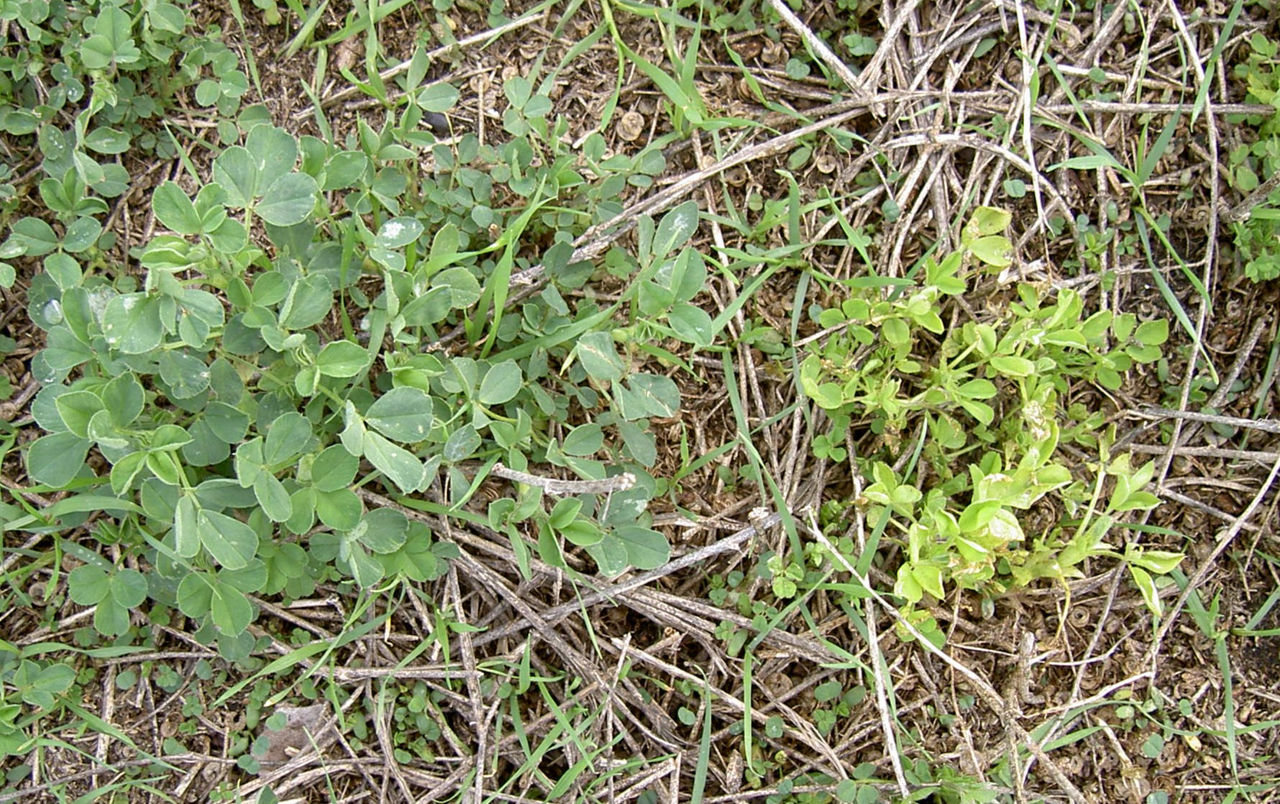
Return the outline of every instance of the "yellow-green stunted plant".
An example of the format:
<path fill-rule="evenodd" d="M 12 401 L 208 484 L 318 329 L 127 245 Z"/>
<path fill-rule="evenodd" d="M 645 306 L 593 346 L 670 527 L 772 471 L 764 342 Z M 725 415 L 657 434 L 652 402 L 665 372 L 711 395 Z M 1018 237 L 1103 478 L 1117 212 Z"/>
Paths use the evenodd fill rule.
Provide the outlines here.
<path fill-rule="evenodd" d="M 940 638 L 931 620 L 915 607 L 927 596 L 941 601 L 950 586 L 981 592 L 986 599 L 1045 577 L 1062 581 L 1082 574 L 1081 565 L 1090 557 L 1111 556 L 1125 560 L 1153 612 L 1160 613 L 1154 577 L 1171 571 L 1181 556 L 1129 546 L 1122 554 L 1107 546 L 1105 538 L 1126 511 L 1152 509 L 1159 501 L 1143 489 L 1152 476 L 1152 466 L 1132 467 L 1127 456 L 1108 457 L 1103 412 L 1063 400 L 1082 397 L 1082 386 L 1116 390 L 1133 364 L 1157 361 L 1168 334 L 1167 321 L 1138 322 L 1135 316 L 1103 310 L 1086 317 L 1081 296 L 1069 289 L 1059 289 L 1051 302 L 1039 287 L 1019 285 L 1017 300 L 998 310 L 973 302 L 953 325 L 944 323 L 944 302 L 967 292 L 969 268 L 1006 267 L 1012 246 L 1002 234 L 1010 219 L 1005 211 L 981 207 L 965 228 L 960 249 L 940 260 L 927 257 L 922 266 L 923 281 L 861 280 L 850 282 L 850 298 L 818 313 L 818 321 L 830 334 L 801 361 L 800 388 L 828 414 L 830 429 L 813 441 L 816 455 L 838 461 L 850 460 L 866 484 L 855 501 L 830 501 L 823 510 L 828 522 L 842 519 L 852 505 L 863 510 L 872 529 L 867 556 L 888 539 L 902 550 L 894 588 L 912 622 Z M 1099 453 L 1097 464 L 1073 467 L 1062 459 L 1061 443 L 1071 442 Z M 1115 480 L 1109 497 L 1103 498 L 1107 476 Z M 851 539 L 836 548 L 854 554 Z"/>

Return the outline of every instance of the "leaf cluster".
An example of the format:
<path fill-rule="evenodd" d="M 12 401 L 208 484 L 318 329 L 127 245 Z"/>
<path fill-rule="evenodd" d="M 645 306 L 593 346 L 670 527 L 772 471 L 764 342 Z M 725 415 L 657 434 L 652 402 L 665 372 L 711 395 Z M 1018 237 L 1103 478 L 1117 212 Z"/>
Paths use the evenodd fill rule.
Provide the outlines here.
<path fill-rule="evenodd" d="M 817 456 L 850 461 L 868 483 L 854 504 L 865 509 L 877 533 L 885 532 L 904 548 L 894 592 L 910 607 L 927 596 L 941 600 L 949 584 L 991 596 L 1045 577 L 1061 580 L 1079 575 L 1083 561 L 1109 552 L 1103 540 L 1121 512 L 1153 508 L 1157 500 L 1141 488 L 1151 478 L 1151 465 L 1132 469 L 1125 455 L 1102 465 L 1116 486 L 1106 506 L 1093 515 L 1098 489 L 1090 490 L 1059 456 L 1064 439 L 1095 449 L 1105 448 L 1102 413 L 1061 401 L 1079 393 L 1082 383 L 1117 391 L 1131 366 L 1158 361 L 1169 330 L 1166 321 L 1138 323 L 1135 316 L 1103 310 L 1086 316 L 1078 293 L 1062 289 L 1050 303 L 1031 285 L 1019 286 L 1016 301 L 982 318 L 946 325 L 942 302 L 966 293 L 970 266 L 1006 266 L 1011 247 L 1002 233 L 1010 218 L 1000 210 L 980 209 L 966 228 L 961 249 L 939 260 L 925 259 L 922 283 L 854 281 L 849 297 L 838 306 L 817 311 L 817 322 L 831 334 L 801 362 L 799 379 L 802 390 L 829 414 L 831 429 L 813 441 Z M 1141 587 L 1144 565 L 1168 572 L 1168 561 L 1125 554 Z M 1049 526 L 1028 530 L 1033 509 L 1056 511 Z"/>
<path fill-rule="evenodd" d="M 677 415 L 681 392 L 670 377 L 631 368 L 641 354 L 637 336 L 615 328 L 615 314 L 625 306 L 634 325 L 705 346 L 714 334 L 708 315 L 691 303 L 707 276 L 701 257 L 686 245 L 699 223 L 696 206 L 684 205 L 657 222 L 643 221 L 638 252 L 614 251 L 610 269 L 629 283 L 624 299 L 609 307 L 565 299 L 595 268 L 571 261 L 571 242 L 626 186 L 663 168 L 651 158 L 605 158 L 598 137 L 572 153 L 559 135 L 564 121 L 545 119 L 546 98 L 521 79 L 508 85 L 512 113 L 525 121 L 502 146 L 483 146 L 470 134 L 448 148 L 422 129 L 424 113 L 456 101 L 456 92 L 416 95 L 378 130 L 362 122 L 345 141 L 289 134 L 250 112 L 240 115 L 243 137 L 216 154 L 208 174 L 160 183 L 150 199 L 161 232 L 132 252 L 142 277 L 114 270 L 86 249 L 104 208 L 75 168 L 45 181 L 40 190 L 65 227 L 25 218 L 7 240 L 6 253 L 44 259 L 28 293 L 28 313 L 47 338 L 31 367 L 43 386 L 31 405 L 42 434 L 25 450 L 28 475 L 41 489 L 70 492 L 49 511 L 9 511 L 9 528 L 70 534 L 94 512 L 98 544 L 122 547 L 110 561 L 91 549 L 78 551 L 70 576 L 72 600 L 95 609 L 94 628 L 104 636 L 126 637 L 133 612 L 149 604 L 182 612 L 230 659 L 248 655 L 256 596 L 304 597 L 326 582 L 370 591 L 403 581 L 429 582 L 441 576 L 457 550 L 410 510 L 489 526 L 509 536 L 526 574 L 530 555 L 567 568 L 566 551 L 584 551 L 605 574 L 659 566 L 670 554 L 665 537 L 650 527 L 646 506 L 658 489 L 645 470 L 658 459 L 650 419 Z M 544 463 L 592 480 L 627 469 L 641 480 L 626 492 L 568 497 L 547 509 L 538 490 L 520 486 L 479 513 L 468 503 L 496 461 L 518 469 Z M 539 260 L 550 283 L 521 305 L 507 310 L 510 277 Z M 372 507 L 363 489 L 373 483 L 403 508 Z M 460 349 L 433 352 L 429 345 L 457 331 L 465 334 Z M 420 171 L 423 150 L 434 156 L 436 172 Z M 551 244 L 531 254 L 529 242 Z"/>

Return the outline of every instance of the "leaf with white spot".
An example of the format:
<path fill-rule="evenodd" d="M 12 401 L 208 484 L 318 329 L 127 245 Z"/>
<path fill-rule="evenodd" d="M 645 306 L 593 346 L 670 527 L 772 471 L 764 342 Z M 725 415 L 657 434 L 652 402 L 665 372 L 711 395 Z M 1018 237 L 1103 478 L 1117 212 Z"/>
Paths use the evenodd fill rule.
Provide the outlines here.
<path fill-rule="evenodd" d="M 365 421 L 387 437 L 403 443 L 415 443 L 425 440 L 432 423 L 432 400 L 425 392 L 416 387 L 402 386 L 391 390 L 375 401 L 369 408 L 365 416 Z"/>
<path fill-rule="evenodd" d="M 102 313 L 102 328 L 108 345 L 126 354 L 141 354 L 152 351 L 159 347 L 164 334 L 161 318 L 160 299 L 143 293 L 130 293 L 116 296 L 110 299 Z"/>
<path fill-rule="evenodd" d="M 415 241 L 424 231 L 423 225 L 416 219 L 409 217 L 398 217 L 387 221 L 381 226 L 374 240 L 374 245 L 381 248 L 392 249 L 404 247 Z"/>

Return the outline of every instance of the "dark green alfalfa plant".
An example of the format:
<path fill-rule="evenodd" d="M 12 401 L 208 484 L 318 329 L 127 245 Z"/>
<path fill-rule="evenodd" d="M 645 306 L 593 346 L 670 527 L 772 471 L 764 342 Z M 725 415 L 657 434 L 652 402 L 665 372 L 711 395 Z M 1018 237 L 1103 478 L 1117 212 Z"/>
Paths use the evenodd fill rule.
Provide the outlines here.
<path fill-rule="evenodd" d="M 400 580 L 422 582 L 438 577 L 456 550 L 405 509 L 491 527 L 509 536 L 524 572 L 534 549 L 547 561 L 565 566 L 563 550 L 583 549 L 606 575 L 665 563 L 670 548 L 645 513 L 656 484 L 645 470 L 658 456 L 649 418 L 676 415 L 681 395 L 670 377 L 626 368 L 642 347 L 634 332 L 615 328 L 614 316 L 625 304 L 635 327 L 657 327 L 699 344 L 710 338 L 710 320 L 689 302 L 706 273 L 700 259 L 686 244 L 699 220 L 691 204 L 641 226 L 640 252 L 611 254 L 610 269 L 631 283 L 625 299 L 610 307 L 567 303 L 559 288 L 580 286 L 594 269 L 570 261 L 572 236 L 595 220 L 585 204 L 606 201 L 652 161 L 619 159 L 580 174 L 577 155 L 550 149 L 562 122 L 530 119 L 528 136 L 496 149 L 466 135 L 454 146 L 435 145 L 422 126 L 421 94 L 407 93 L 402 114 L 377 130 L 363 123 L 344 144 L 247 122 L 243 141 L 218 153 L 206 180 L 159 183 L 151 202 L 162 233 L 133 251 L 142 277 L 109 271 L 60 242 L 48 251 L 28 293 L 30 319 L 46 332 L 46 346 L 31 363 L 43 387 L 31 404 L 34 421 L 45 432 L 25 449 L 33 490 L 68 493 L 48 510 L 6 508 L 8 528 L 48 533 L 75 563 L 68 577 L 71 600 L 95 607 L 94 627 L 107 638 L 128 638 L 132 613 L 160 606 L 193 618 L 229 659 L 252 651 L 253 596 L 306 597 L 322 582 L 370 592 Z M 465 506 L 497 461 L 518 470 L 547 463 L 592 480 L 629 470 L 638 482 L 618 493 L 577 495 L 548 507 L 536 486 L 517 484 L 515 497 L 493 501 L 482 515 Z M 517 308 L 505 310 L 508 278 L 540 257 L 547 284 Z M 401 509 L 370 505 L 370 485 L 398 499 Z M 460 332 L 465 338 L 452 354 L 423 347 Z M 542 256 L 523 253 L 526 234 L 553 243 Z M 576 419 L 563 441 L 551 437 L 551 423 Z M 436 174 L 420 172 L 420 149 L 435 156 Z M 542 108 L 528 102 L 517 113 L 530 115 Z M 541 536 L 529 543 L 526 522 Z"/>
<path fill-rule="evenodd" d="M 991 316 L 948 327 L 940 314 L 946 298 L 966 293 L 974 269 L 1006 267 L 1012 247 L 1003 234 L 1011 218 L 1005 211 L 980 207 L 964 230 L 960 249 L 940 259 L 925 258 L 916 283 L 855 281 L 842 304 L 817 312 L 817 323 L 831 331 L 802 361 L 798 379 L 805 394 L 827 413 L 831 427 L 813 441 L 815 454 L 835 461 L 853 460 L 866 485 L 852 505 L 863 509 L 873 538 L 862 556 L 847 538 L 839 547 L 855 565 L 872 555 L 881 540 L 893 540 L 902 550 L 894 591 L 903 602 L 903 614 L 936 639 L 942 636 L 918 604 L 926 598 L 942 601 L 949 586 L 978 591 L 987 599 L 1045 577 L 1059 581 L 1078 576 L 1085 561 L 1106 556 L 1124 561 L 1154 614 L 1161 612 L 1155 579 L 1176 567 L 1181 555 L 1129 545 L 1121 552 L 1105 543 L 1127 512 L 1149 510 L 1159 501 L 1144 488 L 1152 477 L 1153 465 L 1134 466 L 1127 455 L 1109 456 L 1103 413 L 1062 402 L 1083 383 L 1117 391 L 1131 366 L 1156 362 L 1169 332 L 1165 321 L 1138 322 L 1134 316 L 1105 310 L 1086 316 L 1078 293 L 1061 288 L 1050 302 L 1032 285 L 1019 286 L 1016 301 Z M 1091 481 L 1078 479 L 1060 455 L 1064 440 L 1097 452 Z M 1055 523 L 1031 530 L 1029 512 L 1048 507 L 1059 515 Z M 828 522 L 840 523 L 852 514 L 847 504 L 832 502 L 823 510 Z M 872 439 L 855 455 L 845 446 L 851 437 Z"/>

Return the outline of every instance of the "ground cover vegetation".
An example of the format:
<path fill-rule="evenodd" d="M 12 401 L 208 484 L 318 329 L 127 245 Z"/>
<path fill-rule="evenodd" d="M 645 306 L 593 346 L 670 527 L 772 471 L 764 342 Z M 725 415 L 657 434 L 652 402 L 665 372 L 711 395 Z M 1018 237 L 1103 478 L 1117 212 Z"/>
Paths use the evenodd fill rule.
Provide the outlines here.
<path fill-rule="evenodd" d="M 0 761 L 3 801 L 1134 801 L 1263 800 L 1280 780 L 1276 518 L 1280 184 L 1280 22 L 1272 2 L 991 3 L 405 0 L 0 0 L 0 410 Z"/>

